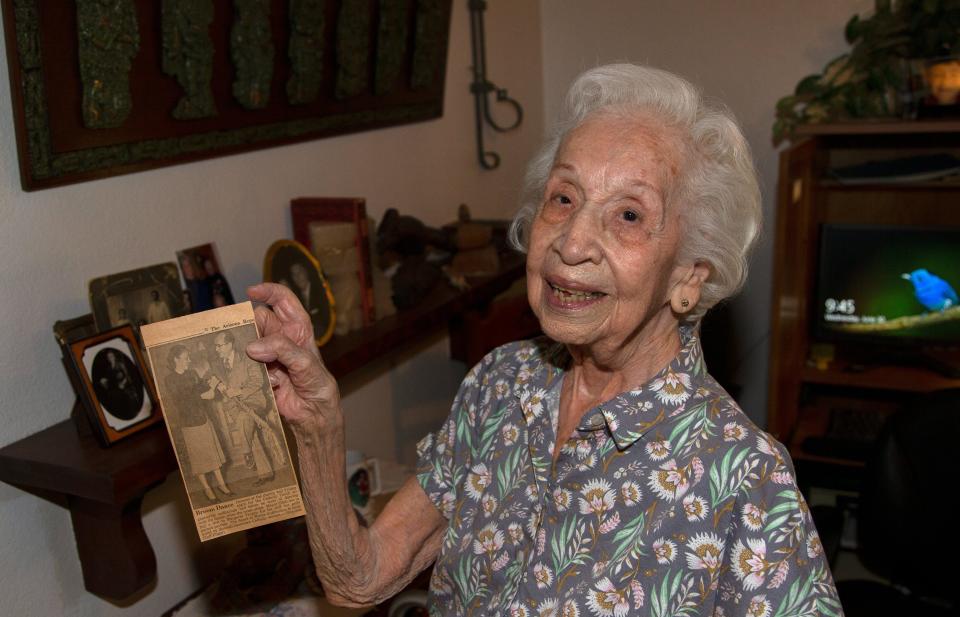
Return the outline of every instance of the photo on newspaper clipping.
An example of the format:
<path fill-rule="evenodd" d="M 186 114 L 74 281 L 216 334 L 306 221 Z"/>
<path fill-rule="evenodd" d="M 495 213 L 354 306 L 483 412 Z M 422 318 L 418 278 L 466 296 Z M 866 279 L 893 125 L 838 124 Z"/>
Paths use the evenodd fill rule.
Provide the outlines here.
<path fill-rule="evenodd" d="M 234 532 L 302 515 L 304 511 L 297 480 L 264 364 L 252 360 L 245 353 L 246 345 L 258 337 L 252 304 L 247 302 L 142 326 L 141 333 L 149 358 L 163 413 L 189 499 L 200 539 L 204 541 Z"/>

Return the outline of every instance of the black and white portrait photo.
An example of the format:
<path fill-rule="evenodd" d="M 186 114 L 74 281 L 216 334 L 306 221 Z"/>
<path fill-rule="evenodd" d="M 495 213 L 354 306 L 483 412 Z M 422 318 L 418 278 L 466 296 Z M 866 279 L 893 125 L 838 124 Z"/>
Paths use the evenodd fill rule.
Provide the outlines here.
<path fill-rule="evenodd" d="M 108 442 L 121 437 L 158 419 L 160 415 L 155 409 L 143 367 L 142 360 L 131 329 L 127 326 L 72 344 L 74 360 L 88 387 L 87 396 L 94 415 L 93 420 L 100 424 L 101 431 L 110 437 Z"/>
<path fill-rule="evenodd" d="M 334 306 L 334 299 L 316 258 L 302 245 L 294 241 L 282 240 L 274 243 L 268 250 L 264 265 L 264 280 L 281 284 L 292 290 L 310 316 L 314 331 L 314 335 L 318 345 L 325 343 L 332 334 L 335 319 Z"/>
<path fill-rule="evenodd" d="M 255 325 L 249 324 L 156 346 L 150 350 L 165 415 L 191 501 L 195 508 L 227 501 L 295 483 L 295 477 L 286 449 L 279 420 L 263 365 L 250 359 L 243 350 L 256 336 Z"/>
<path fill-rule="evenodd" d="M 166 263 L 94 279 L 88 283 L 91 307 L 98 328 L 103 330 L 128 324 L 136 327 L 169 319 L 187 313 L 176 263 Z"/>
<path fill-rule="evenodd" d="M 97 352 L 92 361 L 91 376 L 97 397 L 104 409 L 114 418 L 124 421 L 128 421 L 136 417 L 144 404 L 145 392 L 143 381 L 129 357 L 115 348 L 105 348 Z"/>
<path fill-rule="evenodd" d="M 304 511 L 297 480 L 265 364 L 254 360 L 245 352 L 248 345 L 259 338 L 252 303 L 244 302 L 191 314 L 140 328 L 160 403 L 200 539 L 204 541 L 257 526 L 302 515 Z"/>

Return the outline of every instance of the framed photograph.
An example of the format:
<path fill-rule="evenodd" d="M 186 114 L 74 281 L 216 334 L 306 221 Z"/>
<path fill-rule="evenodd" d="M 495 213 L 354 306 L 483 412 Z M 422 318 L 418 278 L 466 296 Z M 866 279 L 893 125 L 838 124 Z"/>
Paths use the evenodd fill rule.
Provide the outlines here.
<path fill-rule="evenodd" d="M 89 298 L 96 325 L 100 331 L 129 324 L 137 327 L 185 314 L 184 299 L 176 264 L 171 262 L 97 278 L 89 282 Z"/>
<path fill-rule="evenodd" d="M 360 307 L 363 324 L 368 325 L 376 321 L 376 309 L 373 288 L 373 275 L 371 264 L 369 226 L 363 198 L 340 197 L 302 197 L 291 200 L 291 211 L 294 240 L 304 245 L 317 257 L 326 276 L 330 277 L 346 274 L 348 270 L 355 273 L 360 291 Z M 338 317 L 344 314 L 342 303 L 338 308 Z M 340 304 L 340 297 L 335 296 Z"/>
<path fill-rule="evenodd" d="M 263 273 L 265 281 L 279 283 L 291 289 L 311 316 L 317 346 L 325 344 L 333 334 L 335 322 L 335 311 L 334 298 L 316 257 L 299 242 L 287 240 L 278 240 L 269 247 L 264 260 Z"/>
<path fill-rule="evenodd" d="M 302 515 L 304 511 L 296 476 L 265 365 L 251 359 L 245 352 L 246 345 L 258 338 L 252 303 L 245 302 L 144 326 L 141 330 L 162 406 L 167 428 L 179 465 L 200 539 L 204 541 L 226 534 Z"/>
<path fill-rule="evenodd" d="M 108 446 L 159 421 L 162 416 L 156 404 L 152 385 L 145 370 L 145 363 L 133 329 L 129 324 L 74 341 L 68 345 L 68 366 L 74 373 L 71 380 L 78 389 L 77 393 L 87 411 L 91 422 L 103 444 Z"/>
<path fill-rule="evenodd" d="M 185 307 L 187 313 L 195 313 L 215 308 L 234 304 L 234 299 L 228 283 L 221 271 L 214 244 L 209 243 L 202 245 L 177 251 L 177 258 L 186 288 L 185 300 L 189 303 Z"/>
<path fill-rule="evenodd" d="M 78 340 L 93 336 L 98 333 L 92 314 L 86 314 L 78 317 L 66 320 L 58 320 L 53 325 L 53 331 L 56 339 L 62 348 Z"/>
<path fill-rule="evenodd" d="M 960 117 L 960 56 L 949 56 L 946 57 L 915 59 L 907 61 L 909 70 L 909 82 L 906 100 L 908 106 L 907 117 L 925 118 Z"/>

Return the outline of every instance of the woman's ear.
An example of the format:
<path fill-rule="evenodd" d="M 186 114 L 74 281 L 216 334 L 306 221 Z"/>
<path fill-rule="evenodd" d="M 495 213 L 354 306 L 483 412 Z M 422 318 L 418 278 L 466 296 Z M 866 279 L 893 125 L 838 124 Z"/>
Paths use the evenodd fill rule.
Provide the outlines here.
<path fill-rule="evenodd" d="M 700 261 L 682 270 L 680 279 L 674 286 L 670 298 L 671 309 L 676 313 L 681 315 L 686 314 L 693 310 L 700 300 L 703 285 L 710 276 L 711 268 L 707 262 Z"/>

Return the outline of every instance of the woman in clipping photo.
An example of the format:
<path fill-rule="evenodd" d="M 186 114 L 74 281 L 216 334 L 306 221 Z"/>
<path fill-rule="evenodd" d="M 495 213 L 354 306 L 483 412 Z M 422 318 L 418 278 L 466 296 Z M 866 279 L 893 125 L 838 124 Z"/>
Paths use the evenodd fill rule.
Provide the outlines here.
<path fill-rule="evenodd" d="M 177 403 L 170 408 L 180 409 L 179 426 L 183 439 L 185 451 L 178 453 L 181 459 L 186 455 L 187 467 L 202 485 L 205 496 L 212 502 L 217 501 L 218 497 L 209 483 L 207 474 L 212 473 L 216 483 L 215 488 L 228 497 L 234 494 L 227 486 L 221 470 L 226 460 L 223 449 L 210 420 L 212 401 L 216 395 L 215 384 L 212 386 L 202 381 L 196 370 L 191 369 L 192 361 L 187 347 L 178 344 L 172 347 L 167 358 L 167 366 L 170 371 L 165 380 L 167 391 L 176 397 Z"/>

